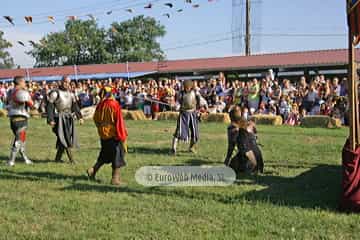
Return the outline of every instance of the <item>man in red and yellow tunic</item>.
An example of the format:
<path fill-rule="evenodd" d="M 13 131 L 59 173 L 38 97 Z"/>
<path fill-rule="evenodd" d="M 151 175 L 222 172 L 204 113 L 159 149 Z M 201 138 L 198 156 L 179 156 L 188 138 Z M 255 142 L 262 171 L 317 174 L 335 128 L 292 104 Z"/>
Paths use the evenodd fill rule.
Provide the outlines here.
<path fill-rule="evenodd" d="M 101 100 L 96 109 L 94 116 L 94 121 L 97 127 L 99 136 L 101 141 L 101 150 L 97 161 L 93 167 L 88 169 L 87 173 L 90 178 L 95 179 L 96 172 L 105 164 L 112 164 L 112 177 L 111 184 L 116 185 L 120 185 L 120 168 L 126 165 L 125 158 L 125 153 L 127 152 L 126 145 L 127 132 L 122 115 L 120 106 L 113 96 L 111 86 L 105 86 L 100 93 Z"/>

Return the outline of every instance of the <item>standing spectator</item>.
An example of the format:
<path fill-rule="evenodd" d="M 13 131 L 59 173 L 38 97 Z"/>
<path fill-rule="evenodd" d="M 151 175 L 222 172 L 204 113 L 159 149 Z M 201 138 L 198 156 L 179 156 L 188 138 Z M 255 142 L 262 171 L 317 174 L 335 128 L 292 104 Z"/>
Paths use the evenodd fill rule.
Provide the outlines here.
<path fill-rule="evenodd" d="M 250 84 L 249 87 L 248 104 L 248 106 L 250 110 L 250 112 L 254 112 L 258 110 L 260 99 L 260 89 L 259 84 L 256 78 L 254 78 Z"/>

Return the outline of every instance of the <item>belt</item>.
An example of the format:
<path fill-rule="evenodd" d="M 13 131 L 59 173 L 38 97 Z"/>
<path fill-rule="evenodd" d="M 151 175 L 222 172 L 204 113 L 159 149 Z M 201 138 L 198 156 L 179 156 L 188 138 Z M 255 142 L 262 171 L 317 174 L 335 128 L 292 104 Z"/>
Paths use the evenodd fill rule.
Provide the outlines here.
<path fill-rule="evenodd" d="M 11 117 L 10 120 L 11 122 L 15 122 L 24 121 L 28 119 L 25 117 Z"/>
<path fill-rule="evenodd" d="M 96 126 L 99 127 L 109 126 L 110 124 L 110 126 L 116 124 L 114 123 L 106 122 L 102 122 L 100 123 L 96 123 Z"/>

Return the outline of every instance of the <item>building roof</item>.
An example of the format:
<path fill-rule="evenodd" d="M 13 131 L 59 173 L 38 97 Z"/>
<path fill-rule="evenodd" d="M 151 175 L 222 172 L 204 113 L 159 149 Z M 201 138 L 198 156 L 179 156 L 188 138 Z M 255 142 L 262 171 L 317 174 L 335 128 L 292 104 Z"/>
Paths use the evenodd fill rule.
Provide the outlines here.
<path fill-rule="evenodd" d="M 177 73 L 184 72 L 192 72 L 221 71 L 266 69 L 273 68 L 288 68 L 325 67 L 345 66 L 348 61 L 348 51 L 345 49 L 337 49 L 335 50 L 328 50 L 310 51 L 266 54 L 247 56 L 236 56 L 216 58 L 191 59 L 154 62 L 147 62 L 133 63 L 81 65 L 76 67 L 77 74 L 92 74 L 107 73 L 130 72 L 134 73 L 139 72 Z M 17 75 L 32 76 L 30 77 L 39 76 L 72 75 L 75 71 L 75 66 L 66 66 L 62 67 L 39 68 L 27 69 L 8 69 L 0 70 L 0 79 L 11 78 Z M 356 57 L 360 58 L 360 49 L 356 49 Z"/>

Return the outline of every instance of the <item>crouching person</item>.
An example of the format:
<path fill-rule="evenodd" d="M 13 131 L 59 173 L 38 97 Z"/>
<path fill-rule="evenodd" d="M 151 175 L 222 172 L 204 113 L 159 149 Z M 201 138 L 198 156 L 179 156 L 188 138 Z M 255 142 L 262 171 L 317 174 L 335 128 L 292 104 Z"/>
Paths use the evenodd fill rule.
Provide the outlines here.
<path fill-rule="evenodd" d="M 97 127 L 99 136 L 101 141 L 101 150 L 97 161 L 93 167 L 88 169 L 87 173 L 89 177 L 94 180 L 97 172 L 105 164 L 112 164 L 112 177 L 111 184 L 116 185 L 120 185 L 120 168 L 126 166 L 125 157 L 125 153 L 127 152 L 126 145 L 127 132 L 122 115 L 120 106 L 113 96 L 111 87 L 105 87 L 100 91 L 101 100 L 96 109 L 94 116 L 94 121 Z"/>
<path fill-rule="evenodd" d="M 242 172 L 251 172 L 251 173 L 260 171 L 262 174 L 264 166 L 262 155 L 261 151 L 257 143 L 256 134 L 256 130 L 254 122 L 249 122 L 243 119 L 240 107 L 234 107 L 230 112 L 231 123 L 228 129 L 228 149 L 224 164 L 232 168 L 238 174 Z M 231 157 L 236 146 L 238 151 L 234 157 Z"/>

